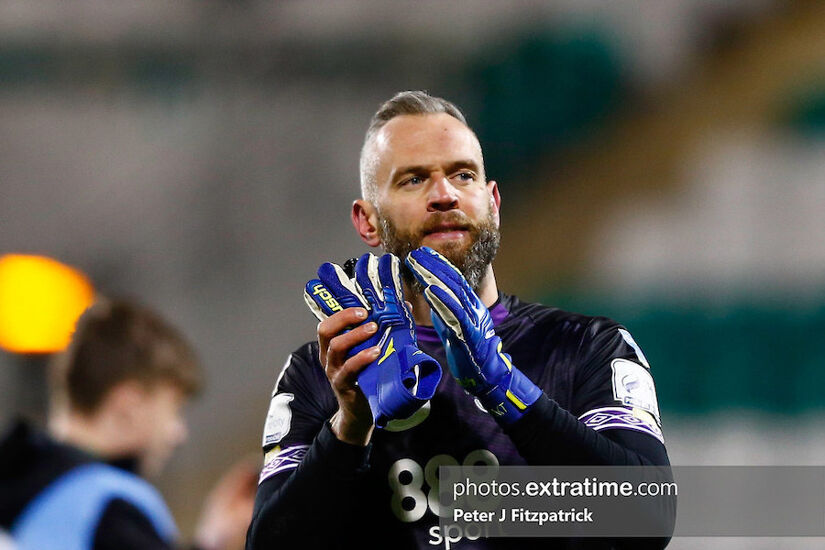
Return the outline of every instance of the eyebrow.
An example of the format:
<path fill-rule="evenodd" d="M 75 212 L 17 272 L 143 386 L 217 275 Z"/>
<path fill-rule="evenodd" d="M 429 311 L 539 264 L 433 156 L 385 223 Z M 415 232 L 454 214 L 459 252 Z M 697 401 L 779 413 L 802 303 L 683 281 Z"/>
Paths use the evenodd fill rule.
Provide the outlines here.
<path fill-rule="evenodd" d="M 446 173 L 450 174 L 462 168 L 468 168 L 480 174 L 480 167 L 473 159 L 463 159 L 448 163 L 446 167 Z M 432 169 L 432 165 L 410 165 L 398 168 L 391 173 L 391 181 L 395 181 L 402 174 L 427 172 L 428 174 Z"/>

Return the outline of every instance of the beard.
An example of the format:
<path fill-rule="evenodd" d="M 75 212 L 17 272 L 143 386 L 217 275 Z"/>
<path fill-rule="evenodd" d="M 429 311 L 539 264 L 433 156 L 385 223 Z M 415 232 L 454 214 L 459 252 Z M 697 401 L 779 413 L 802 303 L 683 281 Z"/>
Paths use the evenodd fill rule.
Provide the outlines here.
<path fill-rule="evenodd" d="M 477 223 L 472 222 L 463 212 L 456 210 L 435 214 L 417 231 L 402 232 L 388 218 L 378 213 L 379 233 L 384 250 L 397 256 L 401 261 L 403 279 L 416 294 L 422 294 L 423 288 L 403 261 L 411 251 L 421 247 L 424 237 L 443 223 L 456 224 L 468 232 L 471 244 L 465 245 L 460 242 L 446 242 L 441 244 L 437 251 L 447 258 L 463 275 L 472 289 L 478 291 L 488 266 L 492 263 L 500 244 L 500 232 L 495 220 L 492 206 L 485 220 Z"/>

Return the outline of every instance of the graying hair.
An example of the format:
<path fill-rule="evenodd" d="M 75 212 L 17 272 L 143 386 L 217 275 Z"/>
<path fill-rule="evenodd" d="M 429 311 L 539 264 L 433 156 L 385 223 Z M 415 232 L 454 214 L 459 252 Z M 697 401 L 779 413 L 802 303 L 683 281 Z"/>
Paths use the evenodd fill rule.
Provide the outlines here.
<path fill-rule="evenodd" d="M 398 93 L 390 99 L 383 103 L 371 119 L 362 148 L 360 158 L 360 180 L 362 197 L 367 200 L 374 201 L 374 196 L 377 186 L 375 179 L 377 160 L 371 151 L 375 136 L 391 119 L 402 115 L 447 114 L 467 125 L 464 115 L 456 105 L 442 98 L 433 96 L 424 91 L 404 91 Z"/>

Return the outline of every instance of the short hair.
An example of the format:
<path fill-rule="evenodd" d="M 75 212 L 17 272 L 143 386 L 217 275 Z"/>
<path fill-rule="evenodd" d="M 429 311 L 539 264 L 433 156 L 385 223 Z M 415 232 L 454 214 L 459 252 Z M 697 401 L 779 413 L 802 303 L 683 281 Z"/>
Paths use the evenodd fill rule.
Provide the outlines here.
<path fill-rule="evenodd" d="M 85 311 L 78 321 L 69 348 L 54 359 L 51 365 L 51 390 L 53 403 L 65 404 L 72 410 L 86 414 L 95 413 L 111 390 L 123 381 L 136 381 L 150 390 L 161 382 L 171 383 L 189 397 L 198 393 L 202 385 L 202 372 L 193 349 L 180 332 L 154 312 L 131 301 L 120 299 L 101 299 Z"/>
<path fill-rule="evenodd" d="M 384 102 L 373 116 L 367 130 L 361 152 L 359 165 L 361 190 L 363 198 L 371 201 L 376 188 L 375 174 L 376 160 L 370 151 L 375 135 L 393 118 L 404 115 L 447 114 L 457 119 L 470 128 L 462 112 L 456 105 L 445 99 L 429 95 L 426 91 L 403 91 L 396 94 L 390 99 Z"/>

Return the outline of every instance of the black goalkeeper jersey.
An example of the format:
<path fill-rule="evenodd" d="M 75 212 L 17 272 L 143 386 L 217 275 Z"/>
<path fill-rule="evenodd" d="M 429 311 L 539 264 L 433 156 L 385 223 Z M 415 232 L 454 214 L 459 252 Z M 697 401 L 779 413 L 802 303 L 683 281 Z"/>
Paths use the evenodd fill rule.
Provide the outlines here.
<path fill-rule="evenodd" d="M 623 541 L 552 539 L 530 540 L 479 537 L 484 531 L 465 533 L 461 541 L 446 540 L 438 526 L 438 467 L 442 465 L 497 464 L 506 465 L 668 465 L 654 387 L 647 360 L 629 333 L 614 321 L 600 317 L 590 317 L 530 303 L 502 294 L 490 311 L 498 334 L 513 363 L 545 393 L 516 424 L 505 430 L 450 376 L 442 343 L 432 327 L 416 327 L 419 347 L 445 367 L 443 376 L 434 398 L 409 419 L 391 422 L 385 430 L 376 429 L 367 448 L 345 444 L 333 436 L 328 421 L 337 409 L 337 402 L 318 358 L 317 343 L 308 343 L 291 354 L 275 386 L 263 436 L 265 457 L 247 549 L 281 548 L 294 543 L 310 548 L 560 548 L 662 548 L 667 540 L 643 539 L 625 547 Z"/>

